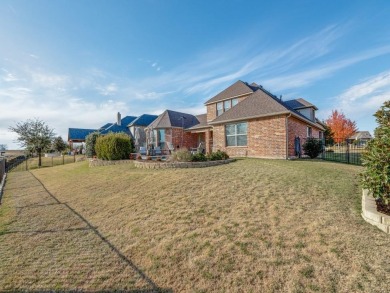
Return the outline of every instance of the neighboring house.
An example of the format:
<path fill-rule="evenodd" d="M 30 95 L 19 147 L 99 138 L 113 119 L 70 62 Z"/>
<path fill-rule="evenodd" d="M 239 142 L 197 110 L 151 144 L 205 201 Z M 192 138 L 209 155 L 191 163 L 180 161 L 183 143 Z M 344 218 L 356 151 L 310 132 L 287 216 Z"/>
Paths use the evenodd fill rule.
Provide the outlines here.
<path fill-rule="evenodd" d="M 117 116 L 117 121 L 113 123 L 108 123 L 104 125 L 98 129 L 92 129 L 70 128 L 68 130 L 68 142 L 72 150 L 73 148 L 73 143 L 84 143 L 87 135 L 93 132 L 99 132 L 102 134 L 106 134 L 110 132 L 116 133 L 121 132 L 127 133 L 128 135 L 132 137 L 132 135 L 127 126 L 130 123 L 138 117 L 132 116 L 127 116 L 121 119 L 121 115 L 118 111 Z"/>
<path fill-rule="evenodd" d="M 349 138 L 350 141 L 354 141 L 358 146 L 366 146 L 369 141 L 373 139 L 369 131 L 358 131 L 355 133 L 350 137 Z"/>
<path fill-rule="evenodd" d="M 138 136 L 137 139 L 138 144 L 136 145 L 137 149 L 141 146 L 146 146 L 146 137 L 145 128 L 155 120 L 156 120 L 158 116 L 156 115 L 142 114 L 144 115 L 142 115 L 138 117 L 130 123 L 127 126 L 133 137 L 136 138 L 136 131 Z"/>
<path fill-rule="evenodd" d="M 299 136 L 303 144 L 307 137 L 322 138 L 323 126 L 318 123 L 315 117 L 316 106 L 303 99 L 298 99 L 284 102 L 255 83 L 250 84 L 238 81 L 204 103 L 208 112 L 200 116 L 199 123 L 184 130 L 194 137 L 188 140 L 186 147 L 196 147 L 200 136 L 204 139 L 207 153 L 217 150 L 224 150 L 231 156 L 243 156 L 273 158 L 287 158 L 295 155 L 294 143 L 295 137 Z"/>
<path fill-rule="evenodd" d="M 166 150 L 170 148 L 170 146 L 176 149 L 183 147 L 196 147 L 196 137 L 189 132 L 185 132 L 185 130 L 195 125 L 200 123 L 196 116 L 190 114 L 178 112 L 170 110 L 166 110 L 160 115 L 145 129 L 148 136 L 152 132 L 151 138 L 155 147 L 159 146 L 161 149 Z"/>
<path fill-rule="evenodd" d="M 68 142 L 71 149 L 73 149 L 73 144 L 76 143 L 81 143 L 85 142 L 85 137 L 91 133 L 97 131 L 96 129 L 87 129 L 73 128 L 69 128 L 68 131 Z"/>

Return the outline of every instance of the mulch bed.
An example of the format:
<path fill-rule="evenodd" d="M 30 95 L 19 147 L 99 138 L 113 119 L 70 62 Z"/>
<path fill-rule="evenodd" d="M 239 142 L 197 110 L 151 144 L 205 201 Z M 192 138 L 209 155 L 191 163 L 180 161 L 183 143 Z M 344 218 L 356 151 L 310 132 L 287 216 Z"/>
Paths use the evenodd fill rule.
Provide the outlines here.
<path fill-rule="evenodd" d="M 390 215 L 390 204 L 386 204 L 383 200 L 384 199 L 378 198 L 380 199 L 376 199 L 377 211 L 387 215 Z"/>

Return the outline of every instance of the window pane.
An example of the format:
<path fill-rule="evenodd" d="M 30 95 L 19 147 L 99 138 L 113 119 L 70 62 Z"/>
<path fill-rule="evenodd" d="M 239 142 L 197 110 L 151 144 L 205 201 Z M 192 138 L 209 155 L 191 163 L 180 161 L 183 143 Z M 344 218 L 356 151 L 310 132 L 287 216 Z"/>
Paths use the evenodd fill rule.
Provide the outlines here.
<path fill-rule="evenodd" d="M 159 142 L 165 142 L 165 129 L 160 129 L 159 132 Z"/>
<path fill-rule="evenodd" d="M 235 133 L 235 125 L 233 124 L 229 124 L 231 125 L 226 125 L 226 135 L 234 135 Z"/>
<path fill-rule="evenodd" d="M 221 116 L 219 115 L 223 114 L 223 110 L 217 110 L 217 116 Z"/>
<path fill-rule="evenodd" d="M 232 107 L 238 104 L 238 98 L 234 98 L 233 100 L 232 98 Z"/>
<path fill-rule="evenodd" d="M 237 135 L 237 146 L 246 146 L 247 144 L 247 135 Z"/>
<path fill-rule="evenodd" d="M 223 110 L 223 104 L 224 103 L 221 102 L 217 103 L 217 110 Z"/>
<path fill-rule="evenodd" d="M 224 101 L 224 110 L 226 111 L 231 108 L 231 100 L 226 100 L 228 101 Z"/>
<path fill-rule="evenodd" d="M 247 123 L 245 122 L 246 123 L 241 123 L 237 124 L 237 134 L 246 134 L 247 132 Z"/>
<path fill-rule="evenodd" d="M 236 137 L 234 136 L 227 136 L 226 139 L 226 145 L 229 146 L 235 146 L 236 144 Z"/>

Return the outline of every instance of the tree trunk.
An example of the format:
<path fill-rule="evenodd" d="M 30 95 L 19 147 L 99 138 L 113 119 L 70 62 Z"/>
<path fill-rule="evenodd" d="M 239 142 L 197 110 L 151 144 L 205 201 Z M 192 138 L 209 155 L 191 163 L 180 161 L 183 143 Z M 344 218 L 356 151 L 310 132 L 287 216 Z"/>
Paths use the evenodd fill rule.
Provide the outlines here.
<path fill-rule="evenodd" d="M 38 162 L 38 166 L 40 169 L 41 165 L 41 150 L 39 150 L 38 153 L 38 158 L 39 156 Z"/>

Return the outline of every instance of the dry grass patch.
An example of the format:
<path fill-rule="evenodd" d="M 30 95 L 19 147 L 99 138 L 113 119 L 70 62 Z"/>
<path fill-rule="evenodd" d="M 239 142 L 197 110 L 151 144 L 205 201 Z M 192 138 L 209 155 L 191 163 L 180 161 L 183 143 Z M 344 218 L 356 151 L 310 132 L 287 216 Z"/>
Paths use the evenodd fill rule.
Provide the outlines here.
<path fill-rule="evenodd" d="M 180 292 L 390 292 L 390 256 L 388 235 L 365 223 L 360 216 L 360 202 L 361 194 L 358 175 L 360 167 L 324 162 L 264 160 L 246 159 L 227 165 L 204 169 L 158 170 L 136 169 L 131 165 L 123 165 L 88 168 L 87 162 L 33 171 L 53 195 L 73 208 L 160 287 Z M 134 281 L 135 275 L 128 271 L 118 276 L 108 270 L 120 271 L 127 266 L 87 229 L 57 233 L 60 238 L 68 234 L 79 236 L 60 247 L 52 246 L 53 252 L 63 251 L 67 258 L 61 267 L 63 273 L 71 276 L 62 281 L 61 288 L 85 288 L 92 290 L 111 288 L 121 289 L 146 285 Z M 48 218 L 34 221 L 37 229 L 59 229 L 83 228 L 84 223 L 60 208 L 50 204 L 7 217 L 16 219 L 11 228 L 19 229 L 30 224 L 22 220 L 44 213 Z M 12 185 L 27 173 L 14 173 L 10 177 L 5 196 L 8 206 L 27 204 L 42 205 L 44 195 L 30 190 L 26 196 L 20 191 L 13 193 Z M 27 277 L 14 280 L 13 276 L 24 272 L 21 266 L 14 266 L 6 273 L 8 281 L 0 280 L 0 288 L 5 285 L 15 288 L 26 286 Z M 78 285 L 70 285 L 79 256 L 84 253 L 92 269 L 80 272 Z M 56 273 L 49 282 L 42 267 L 36 274 L 35 286 L 55 287 Z M 17 253 L 12 248 L 5 251 L 6 258 L 32 258 L 22 247 Z M 0 235 L 0 243 L 6 241 L 14 245 L 23 239 L 22 234 L 17 234 L 20 239 L 13 239 L 15 234 Z M 47 235 L 36 234 L 34 241 L 38 247 L 47 245 Z M 103 282 L 96 276 L 97 272 L 108 277 Z M 44 265 L 48 271 L 56 263 L 48 262 Z M 5 273 L 3 262 L 0 261 L 0 269 Z M 40 253 L 35 253 L 33 257 L 40 258 Z M 57 219 L 62 224 L 53 224 Z M 111 262 L 109 269 L 105 264 Z"/>

